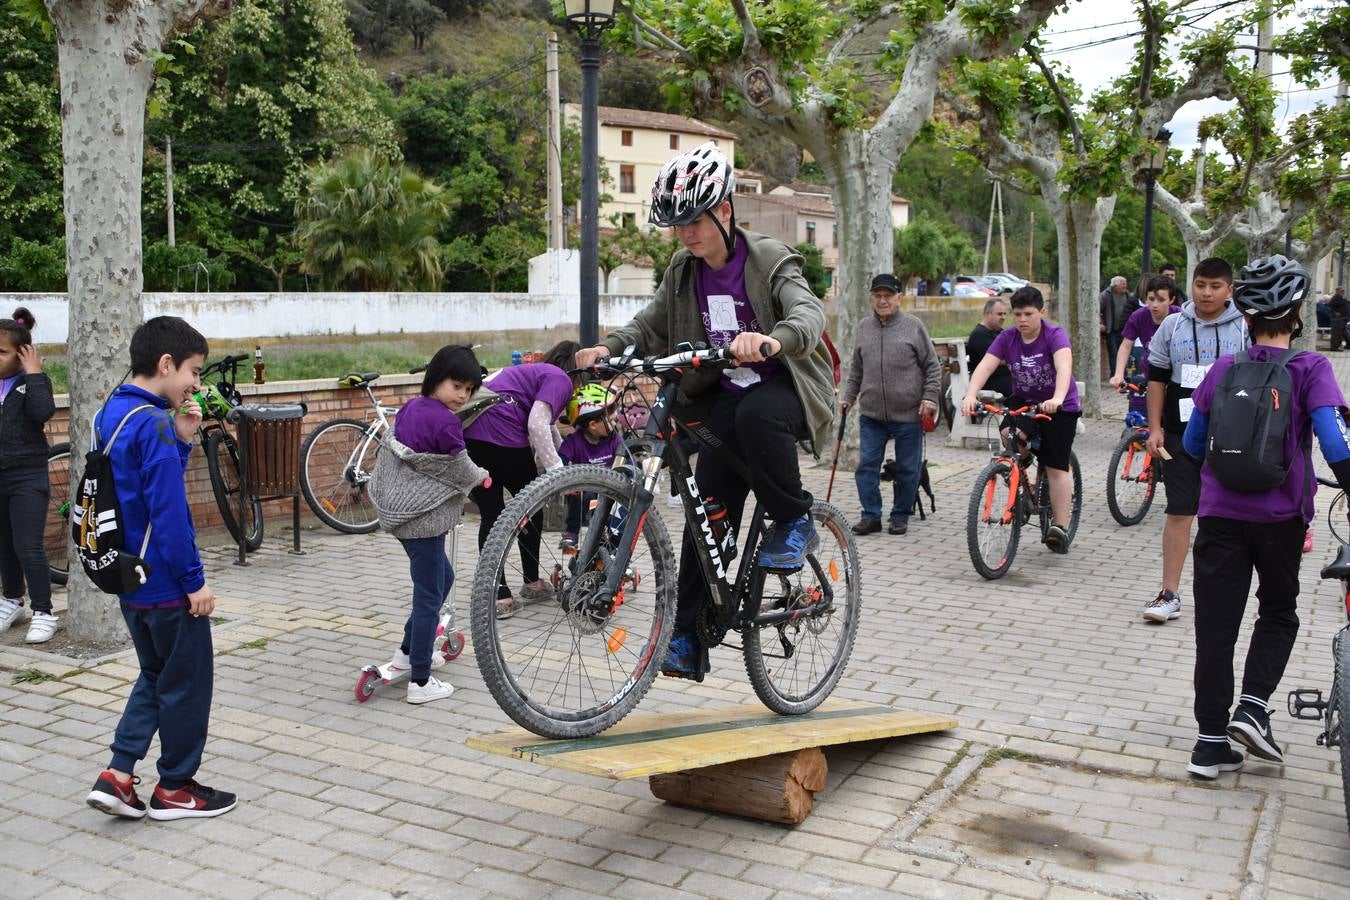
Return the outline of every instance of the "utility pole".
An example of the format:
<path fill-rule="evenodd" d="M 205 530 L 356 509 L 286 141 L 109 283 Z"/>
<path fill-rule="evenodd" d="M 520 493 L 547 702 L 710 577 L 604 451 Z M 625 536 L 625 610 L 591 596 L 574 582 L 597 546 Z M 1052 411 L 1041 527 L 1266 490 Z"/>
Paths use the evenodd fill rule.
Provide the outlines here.
<path fill-rule="evenodd" d="M 1001 271 L 1005 272 L 1009 272 L 1007 253 L 1005 227 L 1003 204 L 1002 200 L 1001 181 L 995 183 L 995 193 L 998 203 L 998 214 L 1000 245 L 1002 266 Z"/>
<path fill-rule="evenodd" d="M 1035 227 L 1035 214 L 1034 209 L 1031 209 L 1030 216 L 1028 246 L 1027 281 L 1034 281 L 1034 248 L 1036 236 Z"/>
<path fill-rule="evenodd" d="M 173 175 L 172 137 L 166 137 L 165 153 L 166 165 L 166 195 L 167 217 L 167 244 L 171 247 L 176 246 L 175 237 L 174 184 Z"/>
<path fill-rule="evenodd" d="M 547 189 L 548 250 L 561 250 L 565 248 L 565 233 L 562 210 L 560 101 L 558 50 L 558 40 L 556 32 L 549 32 L 546 46 L 546 83 L 548 114 Z"/>
<path fill-rule="evenodd" d="M 993 190 L 991 194 L 991 201 L 986 233 L 986 241 L 984 250 L 981 274 L 987 273 L 989 268 L 989 257 L 992 241 L 993 227 L 996 199 L 998 195 L 998 181 L 993 182 Z"/>

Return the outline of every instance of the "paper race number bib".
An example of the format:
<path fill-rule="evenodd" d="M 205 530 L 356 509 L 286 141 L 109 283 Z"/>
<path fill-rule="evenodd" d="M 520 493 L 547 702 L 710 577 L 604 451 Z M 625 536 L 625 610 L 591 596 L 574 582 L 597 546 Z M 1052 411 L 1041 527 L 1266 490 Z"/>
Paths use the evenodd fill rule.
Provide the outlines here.
<path fill-rule="evenodd" d="M 759 373 L 752 369 L 743 367 L 725 370 L 726 377 L 734 384 L 742 388 L 747 388 L 762 381 Z"/>
<path fill-rule="evenodd" d="M 1178 402 L 1178 412 L 1180 421 L 1184 423 L 1188 423 L 1194 410 L 1194 402 L 1189 398 L 1181 398 Z"/>
<path fill-rule="evenodd" d="M 1180 387 L 1193 390 L 1199 386 L 1211 365 L 1183 364 L 1181 368 L 1181 376 Z"/>
<path fill-rule="evenodd" d="M 739 325 L 736 315 L 734 298 L 729 295 L 709 295 L 708 300 L 710 330 L 735 333 L 739 331 Z"/>

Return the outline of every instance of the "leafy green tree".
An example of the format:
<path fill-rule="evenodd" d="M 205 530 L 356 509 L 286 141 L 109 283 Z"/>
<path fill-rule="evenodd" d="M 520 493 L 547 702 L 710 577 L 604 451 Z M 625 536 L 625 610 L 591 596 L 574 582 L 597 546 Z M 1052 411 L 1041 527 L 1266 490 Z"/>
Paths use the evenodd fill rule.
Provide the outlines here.
<path fill-rule="evenodd" d="M 7 253 L 0 253 L 0 286 L 7 290 L 46 292 L 66 291 L 66 252 L 65 239 L 61 236 L 45 244 L 20 237 L 14 237 L 10 243 Z"/>
<path fill-rule="evenodd" d="M 905 287 L 911 278 L 923 278 L 931 285 L 935 285 L 947 274 L 961 271 L 974 266 L 979 257 L 968 235 L 960 228 L 951 224 L 942 225 L 927 217 L 920 217 L 895 230 L 894 272 Z"/>
<path fill-rule="evenodd" d="M 374 55 L 379 56 L 391 48 L 397 40 L 402 30 L 401 20 L 407 0 L 346 0 L 348 25 L 354 37 Z"/>
<path fill-rule="evenodd" d="M 50 246 L 63 234 L 61 131 L 56 46 L 52 37 L 44 33 L 41 23 L 21 14 L 11 3 L 0 4 L 0 255 L 16 255 L 11 243 L 15 238 Z M 0 278 L 0 286 L 13 288 L 18 286 L 8 278 Z M 27 255 L 33 251 L 27 245 L 17 253 Z"/>
<path fill-rule="evenodd" d="M 447 213 L 448 201 L 440 186 L 400 164 L 393 164 L 369 151 L 359 151 L 330 164 L 313 169 L 307 190 L 296 208 L 296 242 L 304 248 L 305 270 L 317 276 L 324 290 L 348 289 L 390 291 L 438 288 L 442 274 L 442 248 L 435 237 Z"/>
<path fill-rule="evenodd" d="M 621 229 L 611 240 L 612 249 L 623 261 L 652 271 L 653 279 L 652 290 L 656 288 L 668 267 L 674 254 L 681 246 L 668 230 L 653 228 L 641 228 L 631 226 Z"/>
<path fill-rule="evenodd" d="M 544 252 L 546 240 L 538 231 L 511 224 L 493 226 L 480 238 L 473 236 L 459 236 L 445 248 L 446 268 L 472 269 L 482 274 L 486 279 L 488 292 L 495 292 L 503 277 L 514 271 L 517 275 L 517 286 L 530 258 Z"/>
<path fill-rule="evenodd" d="M 794 248 L 804 259 L 802 273 L 813 293 L 818 297 L 824 298 L 829 290 L 831 282 L 830 273 L 823 263 L 823 255 L 821 249 L 813 244 L 804 242 L 797 244 Z"/>
<path fill-rule="evenodd" d="M 406 29 L 413 39 L 414 50 L 419 53 L 424 52 L 426 39 L 431 35 L 439 24 L 445 21 L 446 15 L 441 9 L 426 0 L 404 0 L 399 19 L 400 24 Z"/>
<path fill-rule="evenodd" d="M 143 256 L 145 287 L 146 291 L 219 291 L 232 289 L 234 282 L 234 274 L 228 260 L 221 256 L 211 257 L 205 248 L 188 244 L 168 245 L 167 241 L 158 240 L 146 244 Z"/>

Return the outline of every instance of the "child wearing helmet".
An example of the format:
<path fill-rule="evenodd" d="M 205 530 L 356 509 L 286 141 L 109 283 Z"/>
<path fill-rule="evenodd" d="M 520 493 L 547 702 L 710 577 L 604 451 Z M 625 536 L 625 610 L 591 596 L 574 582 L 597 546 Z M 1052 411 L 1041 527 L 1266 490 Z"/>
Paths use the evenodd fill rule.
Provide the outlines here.
<path fill-rule="evenodd" d="M 1284 759 L 1270 727 L 1267 703 L 1280 681 L 1299 630 L 1296 608 L 1305 524 L 1312 516 L 1316 482 L 1312 472 L 1311 446 L 1313 433 L 1342 488 L 1350 487 L 1350 442 L 1344 422 L 1345 400 L 1326 357 L 1314 352 L 1291 352 L 1290 343 L 1302 332 L 1301 303 L 1309 287 L 1309 276 L 1299 263 L 1278 255 L 1249 262 L 1234 285 L 1234 302 L 1245 318 L 1254 346 L 1219 358 L 1192 394 L 1194 409 L 1183 436 L 1187 452 L 1206 461 L 1202 464 L 1197 533 L 1193 551 L 1196 655 L 1194 712 L 1200 730 L 1187 771 L 1206 780 L 1242 767 L 1245 757 L 1227 743 L 1231 737 L 1257 757 L 1279 763 Z M 1231 433 L 1221 423 L 1230 421 L 1249 434 L 1256 429 L 1241 427 L 1255 406 L 1279 408 L 1288 423 L 1259 465 L 1283 452 L 1284 471 L 1241 482 L 1230 461 L 1240 448 L 1216 456 L 1213 447 L 1227 448 Z M 1249 645 L 1238 703 L 1230 718 L 1234 692 L 1233 651 L 1244 615 L 1253 573 L 1257 576 L 1259 613 Z M 1244 382 L 1267 376 L 1269 386 L 1256 390 L 1237 385 L 1236 369 L 1247 369 Z"/>
<path fill-rule="evenodd" d="M 832 362 L 823 338 L 826 312 L 802 275 L 802 257 L 782 242 L 736 227 L 734 215 L 734 169 L 715 143 L 709 142 L 671 159 L 658 175 L 652 191 L 650 223 L 671 228 L 683 247 L 672 259 L 650 304 L 626 325 L 610 331 L 603 344 L 577 354 L 581 366 L 634 345 L 639 355 L 670 352 L 684 341 L 729 349 L 739 364 L 735 369 L 686 373 L 674 414 L 683 419 L 698 418 L 744 459 L 751 461 L 752 485 L 716 453 L 700 453 L 695 474 L 701 491 L 724 502 L 736 527 L 750 489 L 775 525 L 760 550 L 759 564 L 776 569 L 800 568 L 819 541 L 810 515 L 814 499 L 802 486 L 797 453 L 797 440 L 810 436 L 817 451 L 828 444 L 836 404 Z M 686 538 L 681 558 L 675 630 L 663 670 L 668 674 L 701 679 L 706 669 L 706 652 L 697 641 L 695 618 L 708 593 L 691 538 Z"/>
<path fill-rule="evenodd" d="M 568 406 L 567 417 L 574 430 L 562 443 L 557 453 L 567 465 L 586 464 L 611 467 L 622 444 L 622 436 L 613 427 L 609 392 L 602 384 L 592 383 L 579 388 Z M 583 509 L 588 508 L 594 495 L 568 496 L 566 519 L 560 549 L 573 549 L 583 520 Z"/>

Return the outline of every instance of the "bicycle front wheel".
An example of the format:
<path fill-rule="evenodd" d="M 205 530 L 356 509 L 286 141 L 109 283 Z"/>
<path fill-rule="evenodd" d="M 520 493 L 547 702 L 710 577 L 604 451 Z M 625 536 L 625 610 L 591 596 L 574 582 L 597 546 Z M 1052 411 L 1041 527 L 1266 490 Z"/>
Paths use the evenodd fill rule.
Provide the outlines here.
<path fill-rule="evenodd" d="M 69 516 L 71 488 L 70 483 L 70 443 L 60 443 L 52 446 L 48 454 L 48 479 L 50 487 L 48 510 L 45 522 L 43 543 L 49 565 L 51 582 L 64 586 L 68 579 L 70 531 Z"/>
<path fill-rule="evenodd" d="M 1328 523 L 1329 529 L 1336 541 L 1343 544 L 1350 543 L 1350 533 L 1347 533 L 1347 495 L 1345 491 L 1340 491 L 1331 501 L 1328 512 Z"/>
<path fill-rule="evenodd" d="M 860 562 L 851 530 L 841 511 L 817 498 L 811 512 L 820 540 L 820 548 L 807 555 L 807 564 L 795 573 L 764 572 L 759 607 L 760 615 L 793 615 L 781 622 L 746 629 L 743 639 L 743 652 L 748 678 L 758 698 L 770 709 L 782 715 L 801 715 L 814 709 L 831 694 L 843 673 L 856 637 L 861 605 Z"/>
<path fill-rule="evenodd" d="M 577 738 L 596 734 L 623 719 L 645 695 L 663 662 L 673 627 L 676 598 L 676 568 L 668 531 L 655 508 L 645 511 L 642 528 L 625 561 L 619 539 L 635 494 L 632 481 L 618 471 L 580 464 L 549 472 L 533 481 L 509 502 L 494 524 L 480 552 L 471 595 L 471 629 L 477 663 L 491 695 L 516 724 L 548 738 Z M 615 565 L 625 567 L 618 593 L 610 595 L 603 587 Z M 565 531 L 574 531 L 576 552 L 564 552 L 559 541 Z M 498 597 L 509 592 L 515 595 L 501 605 L 509 617 L 498 618 Z M 576 520 L 568 528 L 569 497 Z"/>
<path fill-rule="evenodd" d="M 1122 526 L 1132 526 L 1140 523 L 1150 509 L 1156 490 L 1156 464 L 1146 451 L 1146 440 L 1139 432 L 1132 430 L 1124 435 L 1113 452 L 1108 465 L 1107 490 L 1107 504 L 1112 517 Z"/>
<path fill-rule="evenodd" d="M 971 560 L 977 572 L 984 578 L 990 580 L 1002 577 L 1009 569 L 1015 557 L 1022 523 L 1013 478 L 1013 466 L 1009 459 L 995 458 L 988 463 L 977 478 L 969 500 L 967 527 L 968 548 Z"/>
<path fill-rule="evenodd" d="M 222 428 L 212 430 L 207 439 L 205 450 L 209 478 L 223 523 L 236 543 L 242 538 L 239 514 L 242 485 L 240 458 L 234 437 Z M 243 541 L 247 552 L 255 551 L 262 545 L 264 524 L 261 500 L 249 498 L 244 504 Z"/>
<path fill-rule="evenodd" d="M 335 419 L 321 425 L 306 439 L 301 451 L 300 485 L 305 500 L 317 517 L 327 525 L 339 531 L 352 534 L 373 532 L 378 526 L 378 517 L 368 492 L 368 484 L 373 474 L 378 448 L 378 422 L 369 425 L 353 419 Z"/>
<path fill-rule="evenodd" d="M 1333 641 L 1334 667 L 1335 672 L 1329 710 L 1328 734 L 1329 742 L 1339 743 L 1342 782 L 1348 829 L 1350 826 L 1350 626 L 1338 632 Z"/>

